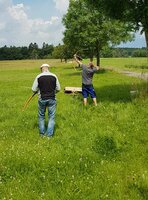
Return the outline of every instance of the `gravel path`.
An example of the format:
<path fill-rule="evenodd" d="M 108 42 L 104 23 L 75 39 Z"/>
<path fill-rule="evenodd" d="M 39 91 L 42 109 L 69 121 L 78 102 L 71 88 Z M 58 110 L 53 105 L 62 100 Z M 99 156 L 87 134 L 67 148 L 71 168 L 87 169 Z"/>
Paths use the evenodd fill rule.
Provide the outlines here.
<path fill-rule="evenodd" d="M 134 72 L 125 70 L 117 69 L 114 67 L 105 67 L 105 69 L 110 70 L 116 71 L 116 72 L 124 74 L 128 76 L 135 77 L 148 81 L 148 72 L 141 73 L 139 72 Z"/>
<path fill-rule="evenodd" d="M 117 71 L 120 73 L 124 74 L 128 76 L 136 77 L 141 79 L 146 80 L 148 81 L 148 73 L 142 73 L 127 71 Z"/>

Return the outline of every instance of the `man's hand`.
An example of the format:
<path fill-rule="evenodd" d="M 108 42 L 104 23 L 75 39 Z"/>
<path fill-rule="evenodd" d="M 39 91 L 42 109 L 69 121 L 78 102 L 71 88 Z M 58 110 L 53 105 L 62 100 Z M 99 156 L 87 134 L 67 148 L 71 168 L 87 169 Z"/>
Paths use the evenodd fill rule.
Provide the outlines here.
<path fill-rule="evenodd" d="M 95 66 L 97 70 L 100 70 L 100 66 Z"/>
<path fill-rule="evenodd" d="M 75 54 L 74 53 L 74 58 L 77 59 L 77 55 Z"/>
<path fill-rule="evenodd" d="M 84 60 L 79 56 L 80 55 L 75 54 L 74 55 L 74 59 L 80 61 Z"/>
<path fill-rule="evenodd" d="M 82 65 L 82 62 L 79 60 L 82 60 L 80 57 L 75 54 L 74 53 L 74 58 L 76 62 L 80 65 Z"/>

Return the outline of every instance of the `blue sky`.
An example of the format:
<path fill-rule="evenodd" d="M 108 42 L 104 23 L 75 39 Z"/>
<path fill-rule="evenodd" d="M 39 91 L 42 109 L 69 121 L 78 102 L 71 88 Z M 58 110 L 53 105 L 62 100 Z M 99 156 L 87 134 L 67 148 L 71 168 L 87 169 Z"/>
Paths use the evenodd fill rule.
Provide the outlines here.
<path fill-rule="evenodd" d="M 13 45 L 18 46 L 28 46 L 32 42 L 36 42 L 40 46 L 42 46 L 43 42 L 56 45 L 59 43 L 62 43 L 63 34 L 64 28 L 61 21 L 63 16 L 66 12 L 69 4 L 69 0 L 0 0 L 0 46 L 8 45 L 7 46 Z M 146 45 L 144 35 L 141 36 L 139 33 L 137 33 L 134 42 L 129 42 L 125 44 L 120 44 L 120 47 L 145 47 Z"/>
<path fill-rule="evenodd" d="M 15 4 L 20 4 L 22 3 L 30 8 L 28 10 L 27 12 L 30 17 L 34 19 L 36 18 L 40 18 L 47 19 L 52 16 L 54 15 L 58 15 L 59 13 L 55 6 L 56 6 L 55 1 L 51 0 L 13 0 L 14 5 Z"/>

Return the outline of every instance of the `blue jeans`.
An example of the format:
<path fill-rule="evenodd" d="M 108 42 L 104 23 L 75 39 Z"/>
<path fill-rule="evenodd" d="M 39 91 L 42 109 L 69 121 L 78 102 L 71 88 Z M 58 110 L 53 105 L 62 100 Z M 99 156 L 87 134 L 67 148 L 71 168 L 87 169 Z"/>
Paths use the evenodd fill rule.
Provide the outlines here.
<path fill-rule="evenodd" d="M 39 99 L 38 104 L 38 112 L 39 128 L 40 134 L 43 135 L 46 133 L 45 126 L 45 116 L 46 108 L 48 108 L 48 121 L 47 132 L 47 136 L 49 136 L 49 137 L 53 135 L 54 131 L 54 127 L 55 123 L 54 118 L 55 120 L 56 104 L 56 100 L 51 99 L 45 100 L 43 100 Z"/>

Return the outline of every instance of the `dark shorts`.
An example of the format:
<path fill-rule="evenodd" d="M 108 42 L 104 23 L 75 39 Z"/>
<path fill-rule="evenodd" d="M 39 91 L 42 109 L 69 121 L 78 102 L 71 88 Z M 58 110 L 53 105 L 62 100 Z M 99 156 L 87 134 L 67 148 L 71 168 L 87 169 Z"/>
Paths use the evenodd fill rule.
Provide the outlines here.
<path fill-rule="evenodd" d="M 88 85 L 82 84 L 82 92 L 83 98 L 88 98 L 89 94 L 91 97 L 92 98 L 96 98 L 96 94 L 94 89 L 93 86 L 94 85 Z"/>

